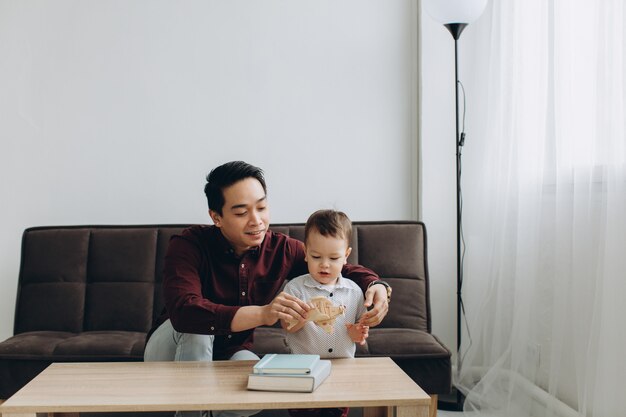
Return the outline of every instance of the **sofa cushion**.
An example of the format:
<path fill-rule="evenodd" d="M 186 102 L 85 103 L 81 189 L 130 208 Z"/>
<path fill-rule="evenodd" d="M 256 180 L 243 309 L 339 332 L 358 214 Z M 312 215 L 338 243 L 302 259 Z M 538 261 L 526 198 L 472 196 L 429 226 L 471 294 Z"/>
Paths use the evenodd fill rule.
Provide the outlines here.
<path fill-rule="evenodd" d="M 48 361 L 54 362 L 59 361 L 93 361 L 142 360 L 145 341 L 145 332 L 109 331 L 98 331 L 77 333 L 45 331 L 23 333 L 13 336 L 0 344 L 0 359 L 10 359 Z"/>
<path fill-rule="evenodd" d="M 252 350 L 260 356 L 270 353 L 290 353 L 286 341 L 283 330 L 275 327 L 264 327 L 255 328 L 254 335 L 254 342 L 252 348 Z"/>
<path fill-rule="evenodd" d="M 423 331 L 397 328 L 371 328 L 365 345 L 357 345 L 356 356 L 382 356 L 412 358 L 416 357 L 431 358 L 450 358 L 450 352 L 431 334 Z M 271 353 L 290 353 L 283 330 L 275 327 L 261 327 L 255 329 L 253 351 L 260 355 Z"/>
<path fill-rule="evenodd" d="M 16 333 L 42 330 L 68 332 L 79 332 L 83 329 L 85 301 L 85 283 L 71 282 L 40 282 L 36 283 L 27 283 L 22 285 L 19 292 L 19 303 L 16 309 L 17 320 L 15 326 Z"/>
<path fill-rule="evenodd" d="M 47 330 L 77 332 L 82 331 L 85 300 L 85 287 L 87 272 L 87 257 L 90 232 L 86 229 L 44 229 L 25 232 L 22 243 L 22 255 L 18 299 L 15 324 L 15 333 L 37 330 Z"/>
<path fill-rule="evenodd" d="M 434 358 L 449 357 L 450 353 L 432 334 L 418 330 L 395 328 L 372 328 L 366 341 L 370 356 L 387 356 L 395 358 L 400 357 L 412 358 L 416 357 L 429 358 Z"/>

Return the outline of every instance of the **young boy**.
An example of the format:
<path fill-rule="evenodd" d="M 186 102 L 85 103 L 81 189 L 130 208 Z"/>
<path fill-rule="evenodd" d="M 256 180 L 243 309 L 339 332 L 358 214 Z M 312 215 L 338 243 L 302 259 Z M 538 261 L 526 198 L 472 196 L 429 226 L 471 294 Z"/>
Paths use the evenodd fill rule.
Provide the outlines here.
<path fill-rule="evenodd" d="M 334 331 L 330 333 L 313 322 L 302 320 L 294 324 L 281 319 L 281 325 L 287 332 L 287 341 L 292 353 L 318 354 L 323 358 L 354 358 L 356 347 L 355 343 L 364 344 L 370 328 L 359 323 L 359 319 L 366 311 L 363 294 L 359 287 L 352 281 L 341 276 L 341 271 L 351 251 L 350 243 L 352 228 L 349 218 L 342 212 L 331 210 L 319 210 L 312 214 L 307 221 L 305 228 L 305 257 L 309 273 L 295 278 L 286 284 L 284 291 L 306 302 L 312 298 L 322 296 L 326 297 L 336 306 L 345 307 L 344 315 L 335 317 Z M 345 417 L 348 413 L 348 407 L 338 409 L 307 409 L 289 410 L 291 416 Z"/>

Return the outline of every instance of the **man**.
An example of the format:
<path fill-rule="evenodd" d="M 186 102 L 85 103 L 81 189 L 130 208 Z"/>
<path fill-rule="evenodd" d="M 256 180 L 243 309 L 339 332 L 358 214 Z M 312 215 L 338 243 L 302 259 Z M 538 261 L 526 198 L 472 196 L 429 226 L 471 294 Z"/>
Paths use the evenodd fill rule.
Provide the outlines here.
<path fill-rule="evenodd" d="M 269 211 L 264 177 L 261 169 L 240 161 L 233 161 L 217 167 L 208 174 L 205 190 L 213 226 L 194 226 L 171 238 L 165 259 L 163 290 L 166 311 L 149 334 L 144 355 L 145 361 L 230 360 L 259 359 L 251 350 L 254 328 L 263 325 L 273 325 L 280 319 L 304 319 L 311 308 L 304 301 L 280 291 L 285 280 L 307 273 L 303 243 L 282 234 L 269 231 Z M 379 324 L 388 312 L 388 285 L 379 280 L 375 273 L 359 265 L 344 265 L 342 275 L 353 280 L 365 291 L 365 307 L 373 306 L 361 319 L 362 324 L 371 327 Z M 254 412 L 222 412 L 221 416 L 241 415 L 255 413 Z"/>

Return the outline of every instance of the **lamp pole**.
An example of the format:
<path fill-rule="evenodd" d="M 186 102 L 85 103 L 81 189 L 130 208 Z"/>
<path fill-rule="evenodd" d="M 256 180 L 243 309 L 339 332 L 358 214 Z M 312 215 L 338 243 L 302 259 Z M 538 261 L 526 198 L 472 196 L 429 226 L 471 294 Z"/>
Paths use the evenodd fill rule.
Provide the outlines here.
<path fill-rule="evenodd" d="M 462 364 L 461 359 L 462 323 L 462 279 L 463 275 L 462 264 L 462 250 L 461 243 L 462 217 L 461 194 L 461 148 L 463 145 L 463 139 L 460 127 L 459 112 L 459 86 L 458 63 L 458 40 L 461 34 L 467 25 L 466 23 L 449 23 L 444 25 L 450 32 L 454 40 L 454 64 L 455 106 L 455 125 L 456 129 L 455 138 L 456 160 L 456 220 L 457 260 L 457 284 L 457 319 L 456 321 L 457 339 L 456 372 L 457 380 L 459 380 Z M 452 409 L 462 411 L 464 401 L 463 394 L 458 390 L 456 390 L 456 400 Z"/>
<path fill-rule="evenodd" d="M 455 136 L 456 158 L 456 201 L 457 217 L 456 221 L 457 243 L 457 376 L 460 371 L 461 364 L 460 360 L 461 334 L 461 329 L 462 281 L 461 244 L 461 231 L 462 219 L 461 196 L 461 148 L 463 145 L 461 137 L 459 117 L 459 88 L 458 65 L 458 47 L 457 42 L 462 32 L 467 25 L 464 23 L 453 23 L 444 25 L 450 32 L 454 39 L 455 95 L 455 118 L 456 132 Z"/>
<path fill-rule="evenodd" d="M 455 123 L 456 129 L 455 138 L 456 160 L 456 205 L 457 213 L 456 224 L 457 232 L 456 236 L 457 242 L 457 321 L 456 325 L 457 336 L 456 378 L 459 382 L 462 364 L 461 350 L 463 305 L 462 294 L 463 274 L 462 259 L 462 205 L 461 182 L 461 148 L 464 144 L 465 134 L 461 129 L 459 114 L 459 84 L 458 61 L 458 47 L 457 42 L 461 34 L 467 25 L 477 19 L 482 13 L 486 6 L 488 0 L 420 0 L 431 17 L 446 27 L 454 39 Z M 459 411 L 463 409 L 464 395 L 454 386 L 452 391 L 456 391 L 456 399 L 452 405 L 447 401 L 439 400 L 440 408 Z"/>

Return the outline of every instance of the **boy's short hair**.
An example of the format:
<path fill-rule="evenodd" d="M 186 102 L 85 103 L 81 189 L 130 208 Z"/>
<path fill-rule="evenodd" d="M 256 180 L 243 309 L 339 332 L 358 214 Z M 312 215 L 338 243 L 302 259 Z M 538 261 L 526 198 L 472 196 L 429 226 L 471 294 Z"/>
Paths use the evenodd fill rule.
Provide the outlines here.
<path fill-rule="evenodd" d="M 204 190 L 207 200 L 209 209 L 214 211 L 222 216 L 222 211 L 225 201 L 223 194 L 223 190 L 237 182 L 249 178 L 253 178 L 259 181 L 265 193 L 267 193 L 266 185 L 262 169 L 242 161 L 231 161 L 217 167 L 212 170 L 207 176 Z"/>
<path fill-rule="evenodd" d="M 346 214 L 340 211 L 327 209 L 323 210 L 319 210 L 310 215 L 305 226 L 305 243 L 307 240 L 311 230 L 316 230 L 323 236 L 331 236 L 337 238 L 341 238 L 345 239 L 349 247 L 352 234 L 352 225 L 350 220 Z"/>

